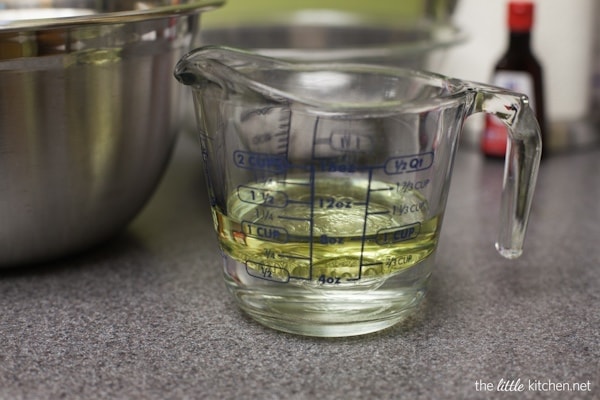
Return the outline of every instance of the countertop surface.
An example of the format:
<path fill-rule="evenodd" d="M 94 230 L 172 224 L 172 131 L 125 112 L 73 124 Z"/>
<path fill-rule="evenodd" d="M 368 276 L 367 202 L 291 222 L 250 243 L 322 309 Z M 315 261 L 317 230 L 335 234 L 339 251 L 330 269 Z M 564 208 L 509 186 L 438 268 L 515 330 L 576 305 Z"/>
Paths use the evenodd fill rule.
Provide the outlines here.
<path fill-rule="evenodd" d="M 220 256 L 211 221 L 198 144 L 188 135 L 181 136 L 168 172 L 148 206 L 121 235 L 87 253 L 47 265 L 0 271 L 0 399 L 110 398 L 119 399 L 452 399 L 513 398 L 600 399 L 600 150 L 591 150 L 546 158 L 542 164 L 523 257 L 512 262 L 499 257 L 494 248 L 503 167 L 501 162 L 486 160 L 470 148 L 458 152 L 430 293 L 417 315 L 387 330 L 366 336 L 332 339 L 307 338 L 273 331 L 252 321 L 236 308 L 223 283 Z"/>

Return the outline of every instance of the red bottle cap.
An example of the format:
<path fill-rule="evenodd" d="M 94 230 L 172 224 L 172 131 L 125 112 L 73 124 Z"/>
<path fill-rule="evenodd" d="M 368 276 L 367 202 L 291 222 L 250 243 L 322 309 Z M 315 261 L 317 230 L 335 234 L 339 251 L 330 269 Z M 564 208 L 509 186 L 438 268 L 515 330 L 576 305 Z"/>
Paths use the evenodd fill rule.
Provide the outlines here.
<path fill-rule="evenodd" d="M 508 23 L 510 31 L 518 31 L 522 32 L 531 30 L 533 24 L 534 4 L 528 1 L 511 1 L 508 6 Z"/>

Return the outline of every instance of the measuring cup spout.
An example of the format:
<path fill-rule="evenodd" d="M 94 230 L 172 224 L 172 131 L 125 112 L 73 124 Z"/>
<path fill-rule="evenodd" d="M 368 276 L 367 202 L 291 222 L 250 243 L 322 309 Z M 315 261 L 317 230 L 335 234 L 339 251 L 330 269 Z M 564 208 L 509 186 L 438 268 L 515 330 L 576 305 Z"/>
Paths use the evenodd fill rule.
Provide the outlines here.
<path fill-rule="evenodd" d="M 185 85 L 198 87 L 206 83 L 215 83 L 223 89 L 242 91 L 250 87 L 256 86 L 256 89 L 267 89 L 259 77 L 253 72 L 276 68 L 280 64 L 286 64 L 285 62 L 261 56 L 241 50 L 220 46 L 205 46 L 189 53 L 182 58 L 176 66 L 174 76 L 179 82 Z"/>

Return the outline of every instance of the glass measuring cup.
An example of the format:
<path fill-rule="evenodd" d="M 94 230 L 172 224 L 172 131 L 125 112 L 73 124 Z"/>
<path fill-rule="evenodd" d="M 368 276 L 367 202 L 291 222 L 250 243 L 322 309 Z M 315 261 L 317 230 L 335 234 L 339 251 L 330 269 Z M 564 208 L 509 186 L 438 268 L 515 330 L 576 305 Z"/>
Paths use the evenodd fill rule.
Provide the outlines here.
<path fill-rule="evenodd" d="M 276 329 L 311 336 L 348 336 L 376 331 L 395 324 L 414 310 L 424 297 L 433 267 L 459 134 L 466 116 L 483 111 L 497 116 L 510 128 L 510 144 L 506 162 L 499 236 L 495 247 L 507 259 L 520 256 L 539 164 L 541 148 L 539 129 L 525 96 L 500 89 L 417 71 L 375 66 L 344 64 L 301 64 L 285 62 L 229 48 L 209 46 L 192 51 L 177 64 L 175 75 L 180 82 L 193 88 L 214 225 L 224 257 L 225 282 L 242 309 L 259 322 Z"/>

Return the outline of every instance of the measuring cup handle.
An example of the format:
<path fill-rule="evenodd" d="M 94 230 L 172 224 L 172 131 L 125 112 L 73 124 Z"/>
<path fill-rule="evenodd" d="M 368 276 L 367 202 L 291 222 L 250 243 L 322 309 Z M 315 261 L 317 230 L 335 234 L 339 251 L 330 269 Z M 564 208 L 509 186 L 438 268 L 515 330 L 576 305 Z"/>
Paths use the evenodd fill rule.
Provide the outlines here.
<path fill-rule="evenodd" d="M 541 157 L 541 137 L 539 125 L 530 106 L 527 96 L 493 87 L 477 84 L 472 84 L 472 89 L 476 94 L 471 113 L 484 112 L 498 117 L 508 128 L 509 138 L 506 154 L 502 193 L 500 223 L 496 247 L 499 253 L 506 258 L 513 259 L 519 257 L 522 253 L 523 243 L 528 220 Z"/>

